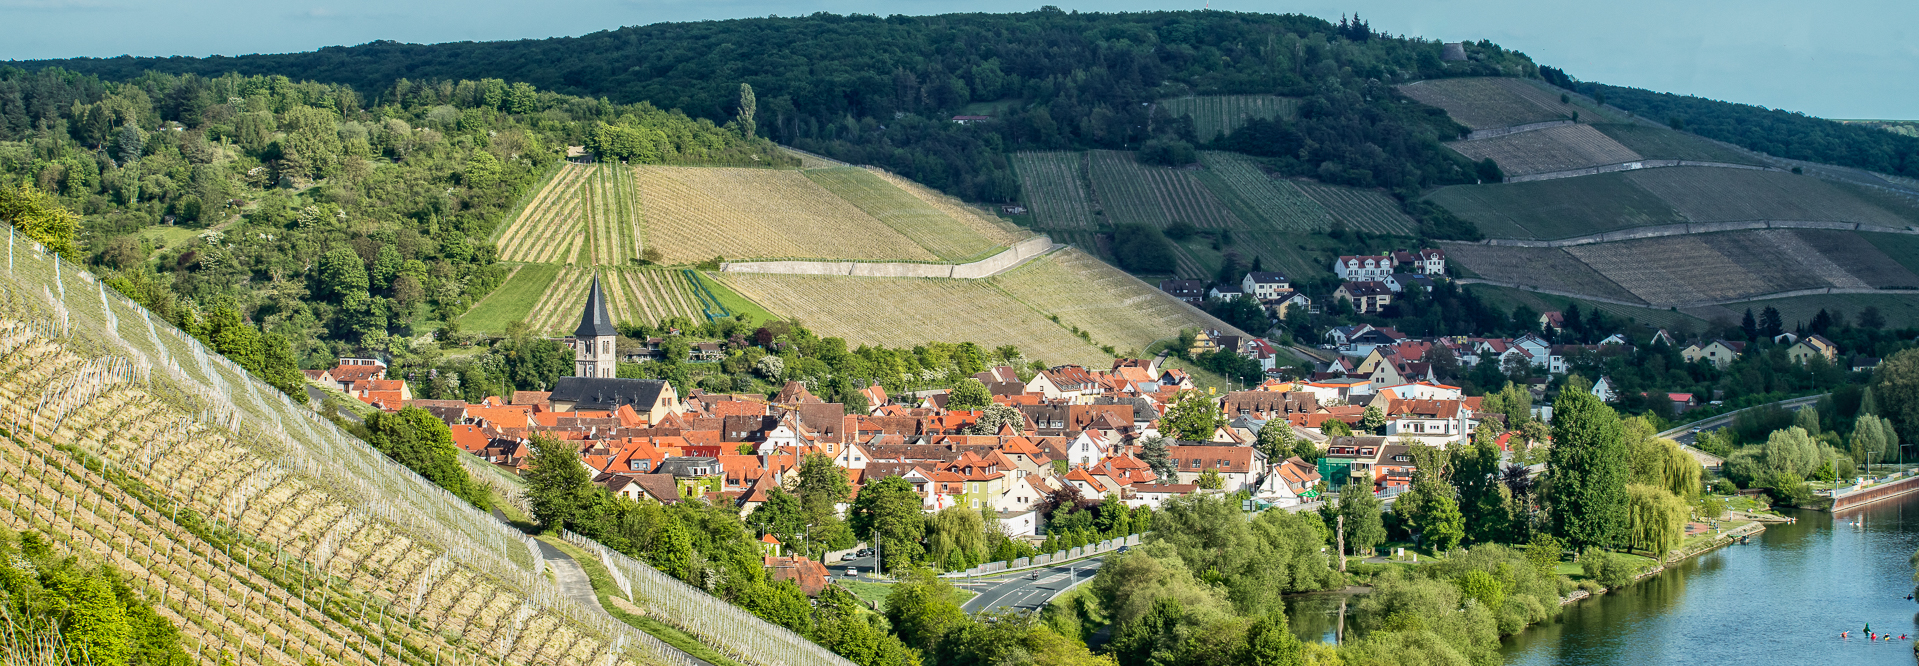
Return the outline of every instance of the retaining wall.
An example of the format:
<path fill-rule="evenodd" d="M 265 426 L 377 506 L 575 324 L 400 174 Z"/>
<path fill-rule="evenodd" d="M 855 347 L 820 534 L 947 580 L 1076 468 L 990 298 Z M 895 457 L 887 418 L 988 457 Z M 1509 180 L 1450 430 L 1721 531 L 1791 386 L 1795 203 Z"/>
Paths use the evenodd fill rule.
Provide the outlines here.
<path fill-rule="evenodd" d="M 1908 476 L 1901 479 L 1876 486 L 1842 496 L 1835 497 L 1830 511 L 1837 512 L 1860 507 L 1874 502 L 1904 495 L 1919 491 L 1919 476 Z"/>
<path fill-rule="evenodd" d="M 1543 129 L 1574 124 L 1574 120 L 1564 119 L 1563 120 L 1547 121 L 1500 128 L 1494 128 L 1471 131 L 1466 140 L 1478 140 Z"/>
<path fill-rule="evenodd" d="M 1646 159 L 1641 160 L 1550 172 L 1506 177 L 1504 183 L 1520 183 L 1653 168 L 1688 166 L 1783 172 L 1788 170 L 1772 167 L 1703 161 L 1659 159 Z"/>
<path fill-rule="evenodd" d="M 1555 240 L 1540 240 L 1496 238 L 1480 241 L 1476 244 L 1517 247 L 1554 248 L 1682 235 L 1776 229 L 1812 229 L 1904 234 L 1919 234 L 1919 227 L 1891 227 L 1858 223 L 1822 221 L 1767 220 L 1703 223 L 1688 223 L 1639 227 Z M 1460 241 L 1440 241 L 1444 243 L 1465 243 Z"/>
<path fill-rule="evenodd" d="M 988 258 L 964 264 L 913 263 L 897 262 L 806 261 L 800 260 L 722 263 L 721 272 L 811 275 L 834 275 L 868 277 L 946 278 L 975 279 L 989 277 L 1017 265 L 1021 262 L 1052 250 L 1055 246 L 1048 236 L 1038 235 L 1023 240 Z"/>

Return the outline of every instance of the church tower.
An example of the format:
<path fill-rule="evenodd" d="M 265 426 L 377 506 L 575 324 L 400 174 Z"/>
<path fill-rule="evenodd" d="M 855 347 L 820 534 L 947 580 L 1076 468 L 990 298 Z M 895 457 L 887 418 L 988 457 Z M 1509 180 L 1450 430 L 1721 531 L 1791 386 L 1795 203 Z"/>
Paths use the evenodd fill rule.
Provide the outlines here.
<path fill-rule="evenodd" d="M 574 376 L 609 378 L 616 377 L 616 362 L 615 341 L 618 334 L 611 322 L 597 273 L 593 280 L 580 324 L 575 333 L 576 371 Z"/>

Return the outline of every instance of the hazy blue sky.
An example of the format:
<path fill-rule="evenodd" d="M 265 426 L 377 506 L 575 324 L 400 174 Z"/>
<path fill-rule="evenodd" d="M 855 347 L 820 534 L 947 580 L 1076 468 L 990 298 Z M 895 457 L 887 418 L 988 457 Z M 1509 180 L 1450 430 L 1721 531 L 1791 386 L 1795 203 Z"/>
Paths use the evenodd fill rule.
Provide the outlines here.
<path fill-rule="evenodd" d="M 1620 0 L 1545 3 L 1502 0 L 1301 0 L 1290 2 L 1211 0 L 1212 9 L 1304 13 L 1332 19 L 1356 10 L 1378 30 L 1450 41 L 1489 39 L 1584 79 L 1784 108 L 1826 117 L 1919 119 L 1919 3 L 1912 0 L 1742 0 L 1735 2 Z M 311 0 L 295 3 L 224 0 L 0 0 L 0 19 L 8 38 L 0 43 L 0 60 L 131 54 L 145 56 L 290 52 L 383 39 L 421 43 L 571 36 L 632 24 L 811 13 L 931 14 L 958 11 L 1024 11 L 1048 3 L 1079 10 L 1199 9 L 1207 0 L 1172 2 L 1109 0 L 1099 2 L 990 0 L 967 4 L 925 1 L 819 0 L 796 3 L 749 0 L 574 0 L 563 2 L 512 0 Z"/>

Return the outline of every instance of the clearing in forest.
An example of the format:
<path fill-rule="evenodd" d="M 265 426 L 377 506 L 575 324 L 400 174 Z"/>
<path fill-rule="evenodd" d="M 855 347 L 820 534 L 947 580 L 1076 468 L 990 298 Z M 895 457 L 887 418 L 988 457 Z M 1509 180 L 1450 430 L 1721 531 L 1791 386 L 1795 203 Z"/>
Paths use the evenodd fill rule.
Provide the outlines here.
<path fill-rule="evenodd" d="M 805 177 L 860 209 L 943 260 L 961 262 L 982 258 L 1011 242 L 1010 235 L 973 214 L 959 218 L 904 189 L 864 169 L 853 167 L 805 170 L 801 172 Z"/>
<path fill-rule="evenodd" d="M 1163 228 L 1182 222 L 1204 229 L 1229 229 L 1243 226 L 1241 221 L 1195 177 L 1192 170 L 1140 165 L 1128 151 L 1092 151 L 1089 155 L 1093 192 L 1114 224 L 1143 224 Z"/>
<path fill-rule="evenodd" d="M 1012 155 L 1012 163 L 1020 181 L 1023 200 L 1034 218 L 1036 228 L 1044 230 L 1092 230 L 1098 226 L 1093 213 L 1092 200 L 1081 171 L 1085 156 L 1078 152 L 1023 152 Z"/>
<path fill-rule="evenodd" d="M 1559 126 L 1483 139 L 1447 143 L 1449 147 L 1475 161 L 1492 158 L 1507 176 L 1519 176 L 1638 161 L 1643 157 L 1589 124 Z"/>
<path fill-rule="evenodd" d="M 1276 118 L 1290 119 L 1297 116 L 1300 99 L 1267 95 L 1214 95 L 1210 96 L 1191 96 L 1159 100 L 1156 104 L 1174 117 L 1185 116 L 1193 118 L 1195 137 L 1199 142 L 1207 143 L 1231 133 L 1254 119 L 1268 120 Z"/>

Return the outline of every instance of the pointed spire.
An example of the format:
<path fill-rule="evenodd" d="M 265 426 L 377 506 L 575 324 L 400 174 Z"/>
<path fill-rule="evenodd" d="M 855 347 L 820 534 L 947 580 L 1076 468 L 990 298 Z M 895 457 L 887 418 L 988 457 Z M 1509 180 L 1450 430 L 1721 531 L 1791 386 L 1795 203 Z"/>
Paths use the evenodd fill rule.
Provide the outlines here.
<path fill-rule="evenodd" d="M 594 277 L 583 313 L 581 322 L 575 333 L 576 338 L 582 339 L 605 336 L 617 336 L 617 330 L 611 323 L 597 272 Z"/>

